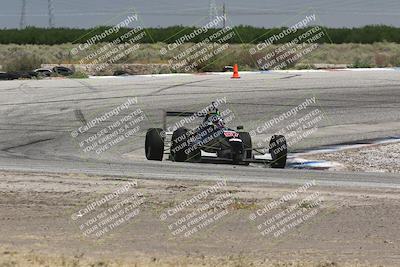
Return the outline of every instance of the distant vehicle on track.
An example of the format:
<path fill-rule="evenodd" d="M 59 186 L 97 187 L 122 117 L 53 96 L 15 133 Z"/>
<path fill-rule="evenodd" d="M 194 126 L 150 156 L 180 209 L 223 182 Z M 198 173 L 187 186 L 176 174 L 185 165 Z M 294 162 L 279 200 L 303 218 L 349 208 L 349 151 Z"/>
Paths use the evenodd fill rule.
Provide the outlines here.
<path fill-rule="evenodd" d="M 65 67 L 61 66 L 57 66 L 52 69 L 53 72 L 63 76 L 69 76 L 73 74 L 74 74 L 74 71 L 72 69 Z"/>
<path fill-rule="evenodd" d="M 38 74 L 32 71 L 16 71 L 14 72 L 0 72 L 0 80 L 8 80 L 25 79 L 30 79 L 38 76 Z"/>
<path fill-rule="evenodd" d="M 39 75 L 39 76 L 46 77 L 50 77 L 53 73 L 52 69 L 44 68 L 38 68 L 40 69 L 36 69 L 33 71 Z"/>

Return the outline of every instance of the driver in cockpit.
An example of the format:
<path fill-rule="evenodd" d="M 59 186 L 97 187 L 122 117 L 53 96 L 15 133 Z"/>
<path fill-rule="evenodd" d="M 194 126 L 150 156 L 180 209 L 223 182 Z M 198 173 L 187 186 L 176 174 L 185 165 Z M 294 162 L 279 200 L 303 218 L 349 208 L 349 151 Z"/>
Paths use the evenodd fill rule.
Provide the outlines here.
<path fill-rule="evenodd" d="M 212 102 L 212 106 L 213 108 L 208 111 L 203 121 L 203 124 L 206 125 L 212 125 L 218 128 L 224 128 L 225 125 L 224 124 L 223 120 L 219 111 L 215 104 L 215 102 Z"/>

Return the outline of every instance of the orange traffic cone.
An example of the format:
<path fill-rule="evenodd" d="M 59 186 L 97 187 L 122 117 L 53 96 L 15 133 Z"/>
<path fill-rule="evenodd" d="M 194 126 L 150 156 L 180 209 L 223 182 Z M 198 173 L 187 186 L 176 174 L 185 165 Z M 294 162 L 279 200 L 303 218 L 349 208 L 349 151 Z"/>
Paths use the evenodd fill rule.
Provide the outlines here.
<path fill-rule="evenodd" d="M 233 70 L 233 76 L 230 78 L 235 79 L 236 79 L 240 78 L 238 70 L 238 66 L 239 65 L 235 64 Z"/>

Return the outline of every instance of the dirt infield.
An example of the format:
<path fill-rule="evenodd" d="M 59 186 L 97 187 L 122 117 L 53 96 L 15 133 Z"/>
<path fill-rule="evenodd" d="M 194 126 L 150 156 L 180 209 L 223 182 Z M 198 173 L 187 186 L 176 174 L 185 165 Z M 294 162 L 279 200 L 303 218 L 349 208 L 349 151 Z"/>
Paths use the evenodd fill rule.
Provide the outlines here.
<path fill-rule="evenodd" d="M 309 181 L 310 187 L 303 191 L 298 191 L 299 187 L 268 184 L 243 184 L 226 182 L 219 190 L 203 199 L 198 199 L 196 205 L 216 200 L 222 196 L 229 195 L 229 201 L 225 207 L 226 215 L 215 221 L 191 235 L 185 236 L 174 231 L 179 217 L 172 217 L 171 212 L 207 190 L 216 184 L 212 182 L 194 182 L 147 180 L 136 180 L 124 177 L 102 177 L 96 176 L 11 172 L 0 172 L 0 266 L 201 266 L 391 266 L 399 266 L 400 234 L 398 230 L 400 197 L 398 189 L 346 189 L 314 185 Z M 84 234 L 79 225 L 83 228 L 85 213 L 76 219 L 73 215 L 108 195 L 115 189 L 134 181 L 132 194 L 140 193 L 140 213 L 128 222 L 97 238 Z M 264 235 L 259 231 L 263 216 L 251 221 L 251 216 L 258 213 L 268 205 L 294 192 L 299 192 L 276 207 L 274 212 L 282 212 L 301 200 L 317 193 L 323 200 L 314 206 L 308 202 L 302 202 L 298 211 L 319 210 L 314 216 L 303 217 L 304 222 L 297 225 L 291 223 L 286 232 L 280 234 L 272 233 Z M 187 204 L 185 216 L 195 210 L 194 204 Z M 98 212 L 106 207 L 98 206 L 93 212 Z M 164 213 L 168 214 L 166 221 L 162 219 Z"/>

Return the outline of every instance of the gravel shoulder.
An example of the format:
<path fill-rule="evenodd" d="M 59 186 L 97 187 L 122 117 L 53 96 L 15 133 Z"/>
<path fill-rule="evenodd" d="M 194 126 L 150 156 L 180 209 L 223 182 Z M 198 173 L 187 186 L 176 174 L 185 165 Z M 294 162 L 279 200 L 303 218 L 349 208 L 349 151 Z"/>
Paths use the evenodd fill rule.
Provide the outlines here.
<path fill-rule="evenodd" d="M 400 143 L 391 143 L 393 144 L 373 145 L 356 149 L 351 149 L 333 153 L 317 154 L 306 156 L 304 158 L 320 160 L 325 160 L 340 163 L 345 171 L 368 172 L 400 173 Z"/>

